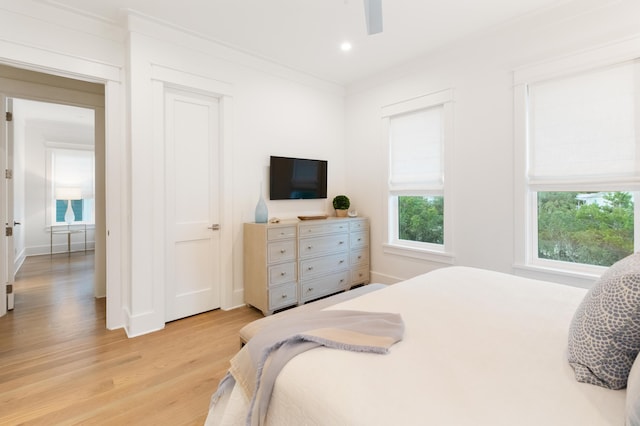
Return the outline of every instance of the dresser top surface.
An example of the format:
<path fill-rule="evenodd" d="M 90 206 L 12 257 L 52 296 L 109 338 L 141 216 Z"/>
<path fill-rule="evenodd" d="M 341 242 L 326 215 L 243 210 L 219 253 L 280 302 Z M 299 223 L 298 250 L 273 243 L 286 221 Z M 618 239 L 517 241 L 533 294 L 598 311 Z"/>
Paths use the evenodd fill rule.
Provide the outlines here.
<path fill-rule="evenodd" d="M 324 219 L 301 220 L 296 218 L 292 218 L 282 219 L 278 222 L 272 223 L 260 223 L 248 222 L 247 224 L 251 225 L 264 226 L 288 226 L 302 224 L 313 224 L 322 223 L 344 221 L 348 221 L 365 220 L 368 218 L 360 216 L 355 217 L 328 217 Z"/>

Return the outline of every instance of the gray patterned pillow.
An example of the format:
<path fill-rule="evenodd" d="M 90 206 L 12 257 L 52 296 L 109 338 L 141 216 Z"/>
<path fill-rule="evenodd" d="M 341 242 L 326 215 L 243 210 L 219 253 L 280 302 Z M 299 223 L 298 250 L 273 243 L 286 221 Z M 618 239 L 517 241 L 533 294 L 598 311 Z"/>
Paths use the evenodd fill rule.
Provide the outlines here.
<path fill-rule="evenodd" d="M 630 369 L 640 349 L 640 253 L 636 253 L 617 262 L 609 268 L 587 294 L 574 314 L 569 331 L 568 359 L 578 381 L 613 389 L 623 389 L 626 385 Z"/>

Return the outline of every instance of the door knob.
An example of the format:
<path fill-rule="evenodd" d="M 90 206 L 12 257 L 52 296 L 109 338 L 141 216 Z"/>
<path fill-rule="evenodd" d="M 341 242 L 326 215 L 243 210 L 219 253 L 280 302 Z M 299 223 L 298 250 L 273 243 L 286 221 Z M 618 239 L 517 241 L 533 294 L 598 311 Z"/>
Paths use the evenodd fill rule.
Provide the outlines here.
<path fill-rule="evenodd" d="M 22 223 L 14 221 L 14 226 L 18 225 L 22 225 L 20 224 Z"/>
<path fill-rule="evenodd" d="M 210 226 L 206 229 L 214 230 L 218 230 L 220 229 L 220 225 L 218 224 L 214 224 Z"/>

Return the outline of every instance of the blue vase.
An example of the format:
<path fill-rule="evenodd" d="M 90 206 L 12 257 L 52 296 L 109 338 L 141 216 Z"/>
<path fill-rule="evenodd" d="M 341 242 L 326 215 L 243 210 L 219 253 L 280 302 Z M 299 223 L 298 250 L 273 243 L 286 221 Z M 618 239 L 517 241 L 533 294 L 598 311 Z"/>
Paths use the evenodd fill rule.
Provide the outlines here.
<path fill-rule="evenodd" d="M 268 219 L 268 210 L 264 199 L 262 195 L 262 191 L 261 190 L 260 197 L 256 206 L 255 213 L 255 223 L 267 223 Z"/>

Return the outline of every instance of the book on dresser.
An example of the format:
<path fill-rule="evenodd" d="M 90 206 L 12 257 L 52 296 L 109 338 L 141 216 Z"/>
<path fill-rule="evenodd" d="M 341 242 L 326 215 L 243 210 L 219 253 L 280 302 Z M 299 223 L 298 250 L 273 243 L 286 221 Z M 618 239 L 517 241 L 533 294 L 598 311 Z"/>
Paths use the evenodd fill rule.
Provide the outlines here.
<path fill-rule="evenodd" d="M 354 218 L 331 218 L 320 220 L 286 220 L 276 223 L 245 223 L 243 231 L 244 253 L 243 266 L 245 303 L 262 311 L 267 316 L 277 310 L 307 302 L 342 291 L 348 290 L 354 286 L 369 283 L 369 222 L 367 218 L 356 217 Z"/>

